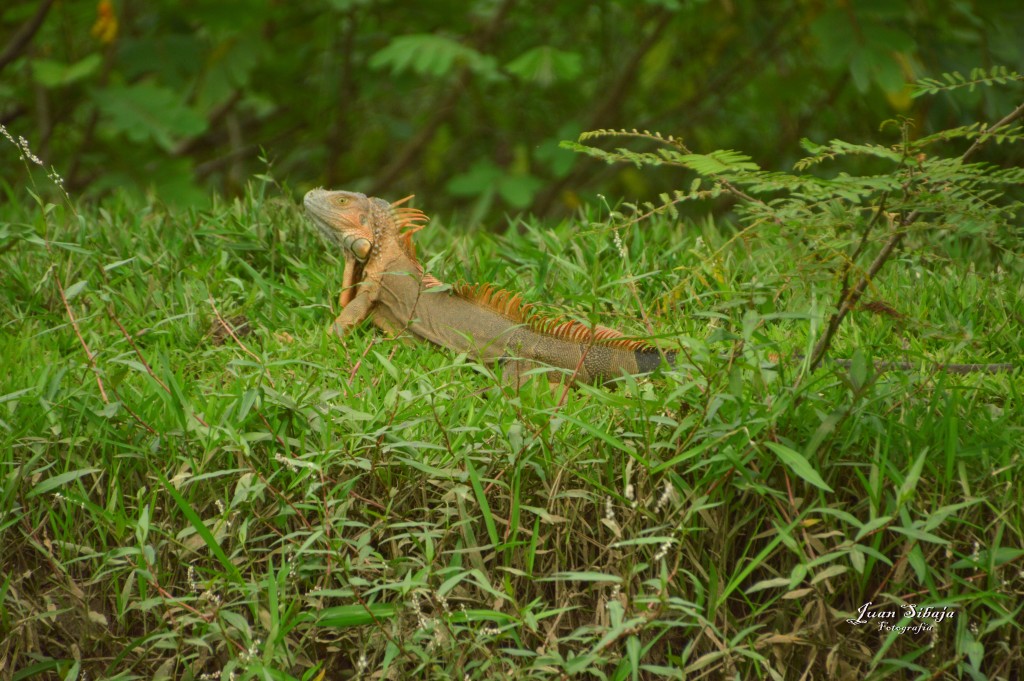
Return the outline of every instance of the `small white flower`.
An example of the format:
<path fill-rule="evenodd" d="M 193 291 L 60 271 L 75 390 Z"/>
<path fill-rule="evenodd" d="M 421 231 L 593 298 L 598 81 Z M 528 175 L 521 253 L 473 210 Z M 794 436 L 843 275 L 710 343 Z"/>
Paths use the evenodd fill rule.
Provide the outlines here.
<path fill-rule="evenodd" d="M 620 235 L 618 229 L 613 230 L 613 239 L 621 258 L 625 260 L 629 257 Z"/>
<path fill-rule="evenodd" d="M 672 489 L 670 482 L 666 479 L 663 491 L 658 500 L 655 507 L 655 513 L 660 513 L 665 506 L 667 505 L 671 497 Z"/>
<path fill-rule="evenodd" d="M 291 472 L 297 472 L 298 468 L 294 461 L 286 457 L 279 453 L 276 453 L 274 458 L 277 462 L 282 464 Z"/>

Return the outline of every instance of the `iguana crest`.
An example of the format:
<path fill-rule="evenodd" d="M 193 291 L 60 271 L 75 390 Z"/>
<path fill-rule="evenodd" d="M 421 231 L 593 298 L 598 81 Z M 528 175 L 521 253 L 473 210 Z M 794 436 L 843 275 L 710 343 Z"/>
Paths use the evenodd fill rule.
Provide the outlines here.
<path fill-rule="evenodd" d="M 390 204 L 391 221 L 395 229 L 399 232 L 400 242 L 407 255 L 418 263 L 413 237 L 412 235 L 425 227 L 425 223 L 429 221 L 429 217 L 418 209 L 402 206 L 402 204 L 412 199 L 415 195 L 411 195 Z"/>
<path fill-rule="evenodd" d="M 655 347 L 643 341 L 627 338 L 617 330 L 598 325 L 590 327 L 578 321 L 544 315 L 536 310 L 533 304 L 523 302 L 521 295 L 504 289 L 498 289 L 489 284 L 476 285 L 463 283 L 455 285 L 452 289 L 456 295 L 497 312 L 513 323 L 526 325 L 539 333 L 585 345 L 591 343 L 605 345 L 630 350 L 656 349 Z"/>

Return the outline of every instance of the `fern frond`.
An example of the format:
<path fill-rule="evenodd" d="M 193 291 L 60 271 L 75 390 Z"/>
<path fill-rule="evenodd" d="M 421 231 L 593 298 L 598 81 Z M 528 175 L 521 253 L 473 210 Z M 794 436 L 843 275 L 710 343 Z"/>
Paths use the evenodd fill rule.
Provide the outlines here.
<path fill-rule="evenodd" d="M 840 156 L 853 155 L 867 155 L 874 156 L 899 163 L 905 159 L 904 153 L 897 149 L 880 145 L 866 144 L 856 144 L 836 139 L 825 145 L 818 145 L 805 138 L 801 142 L 801 146 L 813 155 L 795 162 L 794 167 L 798 170 L 803 170 L 827 160 L 832 160 Z"/>
<path fill-rule="evenodd" d="M 972 140 L 988 134 L 990 139 L 997 144 L 1024 142 L 1024 127 L 1017 126 L 998 128 L 998 132 L 992 132 L 988 124 L 977 123 L 969 125 L 948 129 L 914 140 L 911 145 L 916 149 L 922 149 L 929 145 L 937 142 L 948 141 L 957 139 Z"/>
<path fill-rule="evenodd" d="M 980 85 L 989 86 L 996 84 L 1002 85 L 1007 83 L 1024 81 L 1024 74 L 1009 70 L 1004 66 L 996 66 L 987 71 L 981 68 L 972 69 L 968 78 L 958 72 L 942 73 L 942 80 L 931 78 L 926 78 L 918 80 L 912 93 L 913 97 L 950 91 L 960 88 L 967 87 L 971 90 Z"/>
<path fill-rule="evenodd" d="M 559 147 L 576 152 L 585 154 L 604 161 L 610 164 L 622 162 L 635 164 L 638 168 L 645 166 L 659 166 L 664 164 L 665 160 L 657 154 L 649 152 L 635 152 L 624 148 L 620 148 L 610 151 L 572 141 L 562 141 Z"/>
<path fill-rule="evenodd" d="M 673 150 L 661 149 L 657 151 L 669 164 L 685 167 L 705 176 L 719 176 L 748 171 L 757 171 L 761 168 L 749 156 L 733 150 L 717 150 L 704 154 L 681 154 Z"/>
<path fill-rule="evenodd" d="M 685 149 L 682 140 L 672 135 L 665 135 L 657 131 L 653 132 L 646 130 L 640 131 L 634 128 L 630 130 L 622 129 L 600 129 L 591 131 L 587 131 L 580 134 L 577 141 L 582 142 L 601 137 L 626 137 L 648 139 L 659 143 L 671 145 L 681 149 Z"/>
<path fill-rule="evenodd" d="M 391 42 L 370 57 L 369 66 L 373 69 L 389 69 L 392 74 L 396 75 L 410 71 L 421 76 L 443 76 L 453 72 L 455 68 L 464 65 L 473 73 L 481 76 L 494 78 L 499 76 L 495 58 L 482 53 L 473 48 L 446 36 L 434 34 L 408 34 L 393 38 Z"/>

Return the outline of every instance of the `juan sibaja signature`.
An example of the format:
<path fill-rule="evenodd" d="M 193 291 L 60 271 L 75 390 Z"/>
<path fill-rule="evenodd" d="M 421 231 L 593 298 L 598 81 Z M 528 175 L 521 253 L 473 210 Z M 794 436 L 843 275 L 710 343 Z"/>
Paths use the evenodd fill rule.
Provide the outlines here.
<path fill-rule="evenodd" d="M 945 606 L 940 608 L 929 606 L 921 607 L 911 604 L 902 605 L 900 611 L 892 610 L 882 610 L 870 611 L 873 605 L 871 601 L 861 606 L 858 610 L 856 619 L 847 619 L 848 624 L 861 625 L 873 620 L 879 620 L 879 630 L 898 630 L 902 633 L 908 631 L 919 633 L 923 631 L 930 631 L 933 627 L 923 622 L 919 622 L 912 626 L 897 626 L 888 621 L 893 620 L 903 619 L 912 620 L 933 620 L 936 625 L 955 616 L 957 612 Z"/>

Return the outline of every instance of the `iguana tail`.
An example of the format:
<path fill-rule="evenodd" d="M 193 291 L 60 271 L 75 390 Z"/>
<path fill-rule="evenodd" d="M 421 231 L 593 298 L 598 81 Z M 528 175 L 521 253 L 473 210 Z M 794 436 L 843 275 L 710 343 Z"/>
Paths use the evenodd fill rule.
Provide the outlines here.
<path fill-rule="evenodd" d="M 634 355 L 636 364 L 636 373 L 648 373 L 652 372 L 667 362 L 668 367 L 674 367 L 677 351 L 665 350 L 661 350 L 652 346 L 639 348 L 634 351 Z"/>

